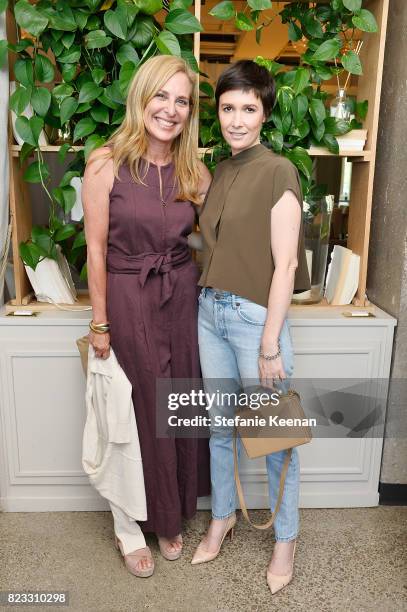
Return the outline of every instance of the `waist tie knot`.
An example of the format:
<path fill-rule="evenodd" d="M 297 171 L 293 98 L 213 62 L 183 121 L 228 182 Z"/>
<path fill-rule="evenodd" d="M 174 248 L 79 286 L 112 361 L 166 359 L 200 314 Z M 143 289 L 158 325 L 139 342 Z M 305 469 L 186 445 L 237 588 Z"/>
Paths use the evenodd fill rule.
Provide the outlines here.
<path fill-rule="evenodd" d="M 162 286 L 161 291 L 160 308 L 171 298 L 173 290 L 173 277 L 172 272 L 174 268 L 180 267 L 191 260 L 189 249 L 186 248 L 178 251 L 156 252 L 145 253 L 138 255 L 128 255 L 112 252 L 107 252 L 107 268 L 108 272 L 116 274 L 135 274 L 139 275 L 140 286 L 144 287 L 148 277 L 151 272 L 162 275 Z"/>

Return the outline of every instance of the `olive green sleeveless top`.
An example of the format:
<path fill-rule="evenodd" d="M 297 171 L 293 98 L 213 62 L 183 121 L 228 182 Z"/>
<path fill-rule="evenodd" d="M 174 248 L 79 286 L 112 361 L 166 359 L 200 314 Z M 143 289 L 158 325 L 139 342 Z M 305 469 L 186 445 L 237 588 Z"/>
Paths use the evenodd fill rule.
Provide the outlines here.
<path fill-rule="evenodd" d="M 303 200 L 300 181 L 297 169 L 288 159 L 272 152 L 262 145 L 258 144 L 241 152 L 217 165 L 212 183 L 201 208 L 199 223 L 204 242 L 203 259 L 203 271 L 198 284 L 205 287 L 214 287 L 240 295 L 256 303 L 267 307 L 270 288 L 274 267 L 271 248 L 270 215 L 272 208 L 287 190 L 293 190 L 302 209 Z M 297 256 L 298 264 L 295 275 L 294 293 L 310 289 L 310 283 L 305 252 L 303 218 L 302 214 Z"/>

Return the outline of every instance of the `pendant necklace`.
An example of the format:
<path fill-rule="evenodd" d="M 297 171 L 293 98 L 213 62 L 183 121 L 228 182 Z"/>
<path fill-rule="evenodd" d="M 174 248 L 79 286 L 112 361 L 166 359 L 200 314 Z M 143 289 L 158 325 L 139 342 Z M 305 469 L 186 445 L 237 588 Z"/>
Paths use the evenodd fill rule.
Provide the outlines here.
<path fill-rule="evenodd" d="M 163 197 L 162 184 L 162 180 L 160 168 L 158 165 L 157 167 L 159 178 L 160 197 L 162 206 L 164 206 L 164 208 L 167 204 Z"/>

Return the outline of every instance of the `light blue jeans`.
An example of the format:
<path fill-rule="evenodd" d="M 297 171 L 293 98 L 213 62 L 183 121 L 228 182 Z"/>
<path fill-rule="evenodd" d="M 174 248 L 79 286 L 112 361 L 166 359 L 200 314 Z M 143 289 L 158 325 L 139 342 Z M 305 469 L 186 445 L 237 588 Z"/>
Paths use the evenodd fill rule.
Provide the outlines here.
<path fill-rule="evenodd" d="M 226 291 L 217 291 L 211 288 L 203 288 L 199 297 L 199 321 L 198 325 L 200 358 L 203 380 L 206 393 L 236 393 L 252 385 L 259 384 L 258 355 L 263 329 L 266 319 L 267 309 L 246 299 Z M 210 446 L 211 459 L 212 517 L 222 520 L 234 513 L 236 506 L 236 489 L 234 477 L 233 438 L 230 432 L 226 433 L 225 429 L 213 424 L 213 417 L 218 414 L 227 417 L 233 417 L 236 408 L 229 401 L 214 403 L 210 411 L 212 420 Z M 287 473 L 281 506 L 274 523 L 275 539 L 279 541 L 289 541 L 297 538 L 299 527 L 299 514 L 298 510 L 300 473 L 298 450 L 294 448 Z M 286 450 L 266 456 L 271 512 L 275 508 L 281 472 Z M 288 323 L 286 318 L 280 333 L 281 355 L 285 372 L 288 378 L 293 374 L 293 352 Z M 289 389 L 289 381 L 285 380 L 275 385 L 283 391 Z M 238 438 L 238 449 L 240 457 L 241 444 Z"/>

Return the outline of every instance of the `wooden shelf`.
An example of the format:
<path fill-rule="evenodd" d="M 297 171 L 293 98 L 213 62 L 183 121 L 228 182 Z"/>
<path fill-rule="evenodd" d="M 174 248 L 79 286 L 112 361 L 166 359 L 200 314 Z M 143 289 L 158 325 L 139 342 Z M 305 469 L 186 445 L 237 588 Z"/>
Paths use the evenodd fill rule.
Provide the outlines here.
<path fill-rule="evenodd" d="M 322 147 L 311 147 L 309 152 L 312 157 L 320 158 L 325 157 L 351 158 L 354 163 L 349 207 L 347 247 L 360 256 L 360 270 L 358 288 L 354 301 L 354 307 L 368 307 L 366 295 L 367 266 L 376 152 L 384 56 L 389 0 L 366 0 L 365 7 L 373 13 L 378 25 L 378 32 L 374 34 L 362 33 L 361 38 L 364 42 L 360 55 L 364 73 L 357 78 L 357 101 L 368 100 L 368 113 L 363 127 L 368 132 L 364 151 L 343 150 L 337 155 Z M 15 303 L 9 306 L 13 308 L 24 303 L 27 296 L 32 290 L 22 262 L 19 256 L 19 244 L 29 238 L 32 225 L 31 204 L 27 185 L 22 178 L 27 163 L 20 164 L 19 155 L 22 147 L 13 143 L 10 129 L 10 211 L 13 229 L 12 242 L 16 296 Z M 7 30 L 9 42 L 15 42 L 16 28 L 9 9 L 7 16 Z M 194 38 L 194 51 L 196 58 L 200 59 L 200 33 L 195 33 Z M 47 145 L 40 148 L 45 153 L 57 153 L 62 145 Z M 14 79 L 14 56 L 10 53 L 9 62 L 11 80 Z M 202 4 L 201 0 L 194 0 L 195 15 L 199 18 Z M 334 308 L 323 302 L 316 305 L 306 305 L 307 308 Z M 82 150 L 84 146 L 72 145 L 72 151 Z M 56 308 L 48 304 L 40 308 Z M 305 308 L 305 306 L 293 305 L 292 308 Z M 210 149 L 200 149 L 201 155 Z"/>
<path fill-rule="evenodd" d="M 331 153 L 329 150 L 323 147 L 319 147 L 311 146 L 308 151 L 311 157 L 349 157 L 356 158 L 352 161 L 371 161 L 372 156 L 372 152 L 369 150 L 356 151 L 354 150 L 340 150 L 338 154 Z"/>

